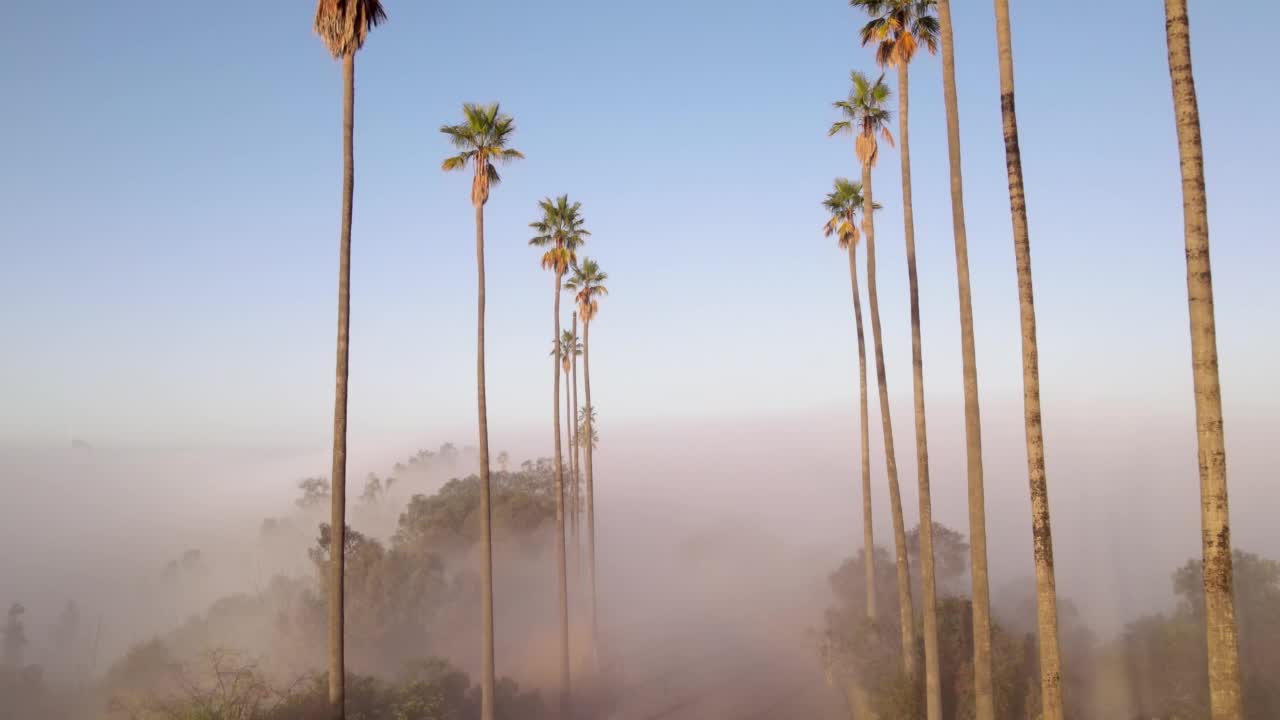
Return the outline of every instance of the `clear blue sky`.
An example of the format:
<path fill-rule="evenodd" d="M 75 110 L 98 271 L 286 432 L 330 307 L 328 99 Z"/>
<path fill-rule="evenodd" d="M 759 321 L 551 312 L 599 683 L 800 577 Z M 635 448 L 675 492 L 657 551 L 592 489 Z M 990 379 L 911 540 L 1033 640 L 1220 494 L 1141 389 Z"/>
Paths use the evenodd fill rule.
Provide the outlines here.
<path fill-rule="evenodd" d="M 499 100 L 517 118 L 516 144 L 529 160 L 510 169 L 488 207 L 490 410 L 499 429 L 546 420 L 552 283 L 525 242 L 538 198 L 566 192 L 581 201 L 594 236 L 587 251 L 611 273 L 611 294 L 593 330 L 596 404 L 613 421 L 794 416 L 813 409 L 848 409 L 856 391 L 847 269 L 841 254 L 820 233 L 820 200 L 835 175 L 857 175 L 850 140 L 824 136 L 851 68 L 871 69 L 871 53 L 855 44 L 860 17 L 842 1 L 660 0 L 641 4 L 572 0 L 470 4 L 387 1 L 388 23 L 374 32 L 358 58 L 351 407 L 356 436 L 469 425 L 473 418 L 474 264 L 467 179 L 437 169 L 448 148 L 436 128 L 458 117 L 461 102 Z M 105 444 L 254 443 L 265 437 L 324 442 L 331 415 L 340 175 L 340 69 L 311 32 L 312 2 L 21 2 L 5 11 L 10 33 L 0 64 L 0 238 L 0 441 L 63 443 L 68 429 Z M 1055 3 L 1014 1 L 1014 39 L 1047 405 L 1187 412 L 1190 396 L 1178 170 L 1160 3 L 1107 0 Z M 1225 391 L 1229 408 L 1277 407 L 1277 230 L 1270 212 L 1280 152 L 1274 133 L 1280 102 L 1263 88 L 1280 8 L 1257 0 L 1214 14 L 1215 2 L 1192 0 L 1193 47 L 1204 129 Z M 1012 400 L 1020 393 L 1016 296 L 1000 125 L 992 8 L 979 2 L 957 4 L 957 50 L 969 233 L 983 396 Z M 912 69 L 912 148 L 930 402 L 954 402 L 961 388 L 939 62 L 923 55 Z M 896 152 L 884 152 L 876 176 L 881 300 L 893 396 L 909 411 L 909 351 Z"/>

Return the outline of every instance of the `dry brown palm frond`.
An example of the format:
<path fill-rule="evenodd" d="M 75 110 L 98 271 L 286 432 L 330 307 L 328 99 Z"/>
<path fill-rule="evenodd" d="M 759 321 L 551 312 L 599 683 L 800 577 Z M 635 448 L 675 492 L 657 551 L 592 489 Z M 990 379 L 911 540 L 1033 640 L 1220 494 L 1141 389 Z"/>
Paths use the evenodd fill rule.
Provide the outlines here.
<path fill-rule="evenodd" d="M 314 29 L 325 43 L 334 58 L 342 58 L 355 53 L 362 47 L 371 29 L 387 19 L 380 0 L 318 0 Z"/>

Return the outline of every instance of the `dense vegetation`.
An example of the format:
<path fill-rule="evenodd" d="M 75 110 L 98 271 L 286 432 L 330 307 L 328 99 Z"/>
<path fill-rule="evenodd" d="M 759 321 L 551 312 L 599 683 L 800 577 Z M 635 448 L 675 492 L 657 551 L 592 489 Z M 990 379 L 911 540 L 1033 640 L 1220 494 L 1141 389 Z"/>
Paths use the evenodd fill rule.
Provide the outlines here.
<path fill-rule="evenodd" d="M 1113 637 L 1101 640 L 1065 598 L 1060 607 L 1065 716 L 1072 719 L 1143 720 L 1196 720 L 1209 716 L 1209 690 L 1203 629 L 1205 608 L 1200 561 L 1191 559 L 1171 573 L 1172 609 L 1132 619 Z M 878 622 L 867 620 L 863 553 L 845 561 L 829 578 L 836 600 L 827 613 L 822 648 L 830 680 L 844 691 L 855 717 L 923 718 L 925 698 L 922 677 L 903 674 L 896 659 L 902 650 L 896 620 L 895 563 L 885 549 L 877 548 L 874 564 L 880 606 L 887 611 Z M 1280 562 L 1239 550 L 1234 559 L 1236 574 L 1236 606 L 1241 632 L 1241 661 L 1248 719 L 1259 720 L 1280 716 L 1280 689 L 1274 679 L 1280 676 Z M 935 524 L 939 588 L 939 644 L 942 714 L 947 720 L 968 720 L 974 716 L 972 607 L 965 586 L 967 544 L 958 532 Z M 1040 706 L 1035 597 L 1012 586 L 993 597 L 992 655 L 994 704 L 998 717 L 1040 718 Z M 918 643 L 914 654 L 923 657 L 923 643 Z M 918 544 L 912 543 L 913 559 L 918 558 Z"/>
<path fill-rule="evenodd" d="M 146 720 L 299 720 L 322 716 L 327 705 L 326 680 L 318 661 L 325 656 L 325 603 L 332 532 L 328 523 L 316 522 L 330 499 L 327 478 L 299 480 L 295 512 L 263 521 L 257 547 L 264 556 L 291 547 L 313 527 L 306 554 L 313 571 L 299 575 L 278 574 L 258 592 L 224 596 L 180 626 L 137 645 L 97 677 L 84 660 L 94 653 L 94 629 L 82 625 L 77 605 L 69 603 L 53 633 L 49 666 L 27 664 L 24 651 L 30 643 L 20 604 L 11 607 L 3 628 L 3 662 L 0 671 L 0 720 L 116 718 Z M 435 471 L 451 470 L 475 453 L 446 444 L 437 452 L 422 451 L 399 465 L 391 477 L 368 476 L 352 516 L 374 528 L 387 509 L 400 509 L 384 540 L 351 526 L 345 534 L 347 680 L 347 716 L 364 720 L 446 720 L 477 717 L 481 690 L 464 671 L 437 655 L 455 655 L 457 629 L 478 625 L 480 582 L 471 558 L 479 542 L 479 479 L 476 475 L 448 480 L 433 493 L 396 494 Z M 519 470 L 493 472 L 492 513 L 503 562 L 526 564 L 546 554 L 552 542 L 556 509 L 552 465 L 546 460 L 523 463 Z M 495 688 L 495 716 L 515 720 L 551 718 L 538 692 L 521 690 L 511 679 L 500 679 Z M 204 553 L 190 549 L 156 573 L 174 584 L 203 573 Z"/>

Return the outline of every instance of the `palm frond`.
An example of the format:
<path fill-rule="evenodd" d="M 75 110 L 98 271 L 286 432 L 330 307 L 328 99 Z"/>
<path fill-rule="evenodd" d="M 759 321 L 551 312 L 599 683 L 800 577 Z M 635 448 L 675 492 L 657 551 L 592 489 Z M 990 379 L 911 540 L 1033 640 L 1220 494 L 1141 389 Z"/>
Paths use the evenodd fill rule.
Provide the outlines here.
<path fill-rule="evenodd" d="M 318 0 L 314 28 L 334 58 L 343 58 L 360 50 L 366 40 L 370 30 L 385 21 L 387 17 L 380 0 Z"/>

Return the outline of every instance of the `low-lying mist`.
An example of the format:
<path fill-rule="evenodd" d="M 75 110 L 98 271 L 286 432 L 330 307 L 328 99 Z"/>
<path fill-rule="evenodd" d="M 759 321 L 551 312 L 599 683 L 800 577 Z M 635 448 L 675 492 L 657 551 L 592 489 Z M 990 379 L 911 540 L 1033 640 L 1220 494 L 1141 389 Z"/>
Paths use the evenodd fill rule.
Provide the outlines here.
<path fill-rule="evenodd" d="M 610 672 L 608 712 L 619 717 L 847 717 L 844 695 L 825 652 L 855 594 L 847 585 L 849 569 L 862 561 L 856 420 L 846 414 L 819 413 L 770 421 L 611 427 L 595 457 L 600 646 L 591 650 L 586 544 L 569 550 L 574 677 L 603 666 Z M 157 639 L 173 653 L 235 651 L 284 677 L 323 669 L 323 632 L 309 638 L 323 612 L 319 566 L 326 556 L 328 451 L 275 450 L 265 443 L 253 452 L 124 450 L 88 446 L 0 451 L 0 605 L 21 604 L 25 665 L 44 667 L 52 684 L 72 609 L 79 629 L 73 671 L 80 685 L 100 683 L 141 645 Z M 1142 617 L 1178 610 L 1171 574 L 1200 552 L 1193 428 L 1158 417 L 1124 424 L 1083 415 L 1049 420 L 1046 429 L 1059 594 L 1069 626 L 1104 644 Z M 474 678 L 479 652 L 476 558 L 464 518 L 452 534 L 433 534 L 451 507 L 466 514 L 465 478 L 476 471 L 476 454 L 461 435 L 423 442 L 385 441 L 355 447 L 348 473 L 348 523 L 368 543 L 350 567 L 370 573 L 350 593 L 372 620 L 348 619 L 351 670 L 376 677 L 395 677 L 407 663 L 436 657 Z M 549 444 L 530 433 L 494 438 L 494 469 L 517 484 L 515 504 L 498 524 L 495 581 L 498 672 L 527 692 L 556 688 L 557 611 L 547 489 Z M 993 607 L 1011 637 L 1034 630 L 1024 616 L 1035 600 L 1020 406 L 987 407 L 984 452 Z M 1280 540 L 1266 514 L 1276 499 L 1265 468 L 1260 421 L 1232 427 L 1232 500 L 1236 547 L 1270 558 L 1280 557 Z M 957 531 L 961 545 L 968 533 L 964 457 L 959 408 L 930 407 L 934 521 Z M 918 514 L 910 417 L 899 414 L 895 435 L 907 528 L 915 527 Z M 881 440 L 871 431 L 876 544 L 893 554 Z M 938 593 L 967 596 L 966 555 L 959 572 Z M 1107 700 L 1120 714 L 1141 705 L 1128 689 Z M 413 595 L 419 604 L 386 600 Z M 496 454 L 510 447 L 503 469 Z"/>

